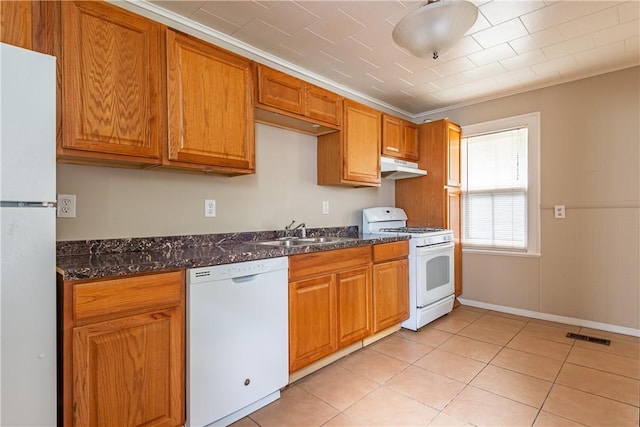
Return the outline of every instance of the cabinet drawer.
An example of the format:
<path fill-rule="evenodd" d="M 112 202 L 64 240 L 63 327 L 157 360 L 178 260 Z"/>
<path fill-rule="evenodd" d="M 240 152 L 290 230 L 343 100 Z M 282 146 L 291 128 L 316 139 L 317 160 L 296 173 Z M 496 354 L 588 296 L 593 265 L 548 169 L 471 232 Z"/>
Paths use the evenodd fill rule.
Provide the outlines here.
<path fill-rule="evenodd" d="M 373 247 L 373 262 L 376 263 L 392 259 L 403 257 L 408 255 L 409 249 L 408 241 L 399 241 L 397 242 L 387 243 L 375 245 Z"/>
<path fill-rule="evenodd" d="M 184 289 L 184 279 L 181 270 L 176 272 L 110 279 L 98 282 L 79 284 L 73 286 L 73 319 L 77 324 L 102 319 L 112 319 L 122 315 L 165 307 L 180 305 Z"/>
<path fill-rule="evenodd" d="M 289 257 L 289 279 L 290 281 L 325 273 L 333 273 L 342 270 L 369 264 L 371 261 L 371 250 L 370 246 L 358 247 L 297 255 Z"/>

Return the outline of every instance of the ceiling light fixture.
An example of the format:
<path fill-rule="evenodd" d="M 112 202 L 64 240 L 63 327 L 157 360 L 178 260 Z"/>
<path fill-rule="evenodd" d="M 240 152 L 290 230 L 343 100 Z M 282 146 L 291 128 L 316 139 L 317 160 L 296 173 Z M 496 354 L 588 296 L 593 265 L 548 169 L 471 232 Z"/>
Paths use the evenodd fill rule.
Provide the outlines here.
<path fill-rule="evenodd" d="M 478 10 L 475 5 L 467 1 L 450 0 L 446 1 L 436 0 L 431 0 L 407 15 L 398 22 L 392 32 L 393 39 L 400 46 L 418 57 L 424 58 L 431 57 L 436 60 L 439 56 L 458 43 L 475 22 L 477 18 Z"/>

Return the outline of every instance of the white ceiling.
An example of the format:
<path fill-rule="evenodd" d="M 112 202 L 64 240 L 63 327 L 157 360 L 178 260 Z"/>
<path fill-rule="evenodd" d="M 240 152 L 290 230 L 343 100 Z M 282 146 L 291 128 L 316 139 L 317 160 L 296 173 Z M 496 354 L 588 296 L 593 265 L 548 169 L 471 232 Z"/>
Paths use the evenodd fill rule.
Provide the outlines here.
<path fill-rule="evenodd" d="M 144 6 L 182 20 L 188 26 L 191 22 L 202 31 L 214 30 L 210 34 L 275 64 L 329 86 L 337 88 L 413 118 L 423 114 L 608 72 L 640 64 L 640 1 L 588 1 L 565 0 L 555 1 L 473 0 L 479 9 L 478 20 L 453 49 L 434 60 L 413 57 L 397 46 L 390 35 L 396 22 L 426 1 L 313 1 L 309 0 L 251 1 L 174 1 L 152 0 Z"/>

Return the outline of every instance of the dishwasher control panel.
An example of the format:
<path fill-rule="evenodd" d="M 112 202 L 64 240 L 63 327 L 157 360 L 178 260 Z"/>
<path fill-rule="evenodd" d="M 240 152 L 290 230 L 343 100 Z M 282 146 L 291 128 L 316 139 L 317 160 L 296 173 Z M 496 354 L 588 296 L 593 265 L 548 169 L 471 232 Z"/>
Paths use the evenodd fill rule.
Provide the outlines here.
<path fill-rule="evenodd" d="M 288 257 L 279 257 L 275 258 L 264 259 L 212 266 L 188 269 L 188 283 L 193 284 L 244 277 L 288 268 Z"/>

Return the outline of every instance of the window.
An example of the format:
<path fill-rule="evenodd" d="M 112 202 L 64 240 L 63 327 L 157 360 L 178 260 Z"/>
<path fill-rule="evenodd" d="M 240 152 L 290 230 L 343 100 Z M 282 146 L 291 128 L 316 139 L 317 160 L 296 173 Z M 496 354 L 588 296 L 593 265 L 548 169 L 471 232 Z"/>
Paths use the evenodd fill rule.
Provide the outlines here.
<path fill-rule="evenodd" d="M 462 152 L 462 239 L 466 249 L 497 250 L 538 254 L 539 204 L 538 180 L 539 160 L 539 113 L 526 115 L 463 127 Z"/>

